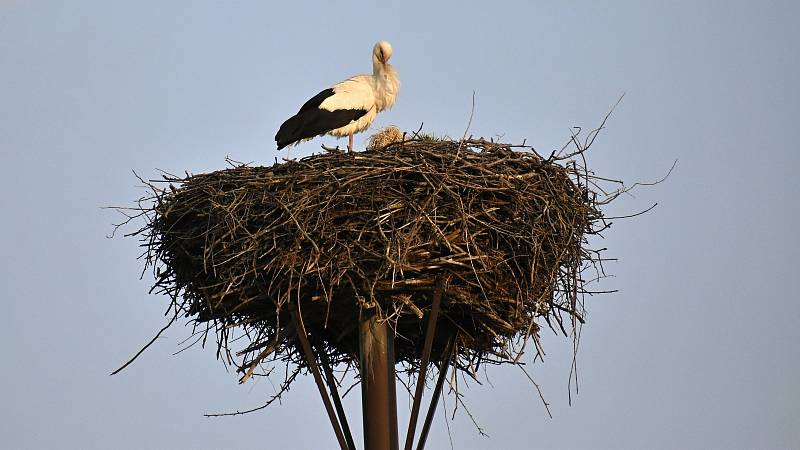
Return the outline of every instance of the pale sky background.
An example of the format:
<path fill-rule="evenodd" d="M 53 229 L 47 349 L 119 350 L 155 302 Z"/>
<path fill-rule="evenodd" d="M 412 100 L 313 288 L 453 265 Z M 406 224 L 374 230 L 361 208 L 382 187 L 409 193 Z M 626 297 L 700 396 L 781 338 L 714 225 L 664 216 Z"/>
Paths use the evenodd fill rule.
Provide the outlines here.
<path fill-rule="evenodd" d="M 376 126 L 391 124 L 459 137 L 467 124 L 473 90 L 477 101 L 470 134 L 532 144 L 543 153 L 561 145 L 572 126 L 594 127 L 623 91 L 628 93 L 588 156 L 597 173 L 634 182 L 656 180 L 679 158 L 678 166 L 667 182 L 622 199 L 607 212 L 624 215 L 660 203 L 649 215 L 615 223 L 602 243 L 619 262 L 608 267 L 615 276 L 601 285 L 621 292 L 590 299 L 580 352 L 580 394 L 568 406 L 569 340 L 545 333 L 546 361 L 531 368 L 554 412 L 550 420 L 531 385 L 517 368 L 503 367 L 488 371 L 491 383 L 469 389 L 465 400 L 490 439 L 480 437 L 461 409 L 450 424 L 455 449 L 800 449 L 800 304 L 797 293 L 798 153 L 796 132 L 800 111 L 800 2 L 709 2 L 345 2 L 71 1 L 0 0 L 0 236 L 3 254 L 0 395 L 0 449 L 110 449 L 335 448 L 335 440 L 310 376 L 298 382 L 281 404 L 244 417 L 209 419 L 202 414 L 255 407 L 275 391 L 267 380 L 240 386 L 208 349 L 196 348 L 172 357 L 189 329 L 178 325 L 121 375 L 108 376 L 162 326 L 166 298 L 147 295 L 150 279 L 140 280 L 137 241 L 105 237 L 118 217 L 100 206 L 131 204 L 142 192 L 130 170 L 153 177 L 157 168 L 176 173 L 209 171 L 225 167 L 224 157 L 270 165 L 276 156 L 273 138 L 278 126 L 312 94 L 350 75 L 369 71 L 371 46 L 379 39 L 390 40 L 403 85 L 395 108 L 379 116 Z M 450 448 L 443 417 L 439 413 L 428 449 Z M 346 402 L 360 442 L 358 390 Z M 292 156 L 316 152 L 324 138 L 302 145 Z M 401 436 L 405 430 L 406 403 L 401 401 Z"/>

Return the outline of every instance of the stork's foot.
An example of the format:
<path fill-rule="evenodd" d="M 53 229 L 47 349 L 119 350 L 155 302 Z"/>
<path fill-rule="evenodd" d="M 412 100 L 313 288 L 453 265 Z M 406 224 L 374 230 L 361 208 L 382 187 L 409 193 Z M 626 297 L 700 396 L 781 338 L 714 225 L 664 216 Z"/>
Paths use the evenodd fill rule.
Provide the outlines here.
<path fill-rule="evenodd" d="M 348 153 L 352 153 L 353 141 L 353 135 L 354 134 L 350 133 L 348 139 Z"/>

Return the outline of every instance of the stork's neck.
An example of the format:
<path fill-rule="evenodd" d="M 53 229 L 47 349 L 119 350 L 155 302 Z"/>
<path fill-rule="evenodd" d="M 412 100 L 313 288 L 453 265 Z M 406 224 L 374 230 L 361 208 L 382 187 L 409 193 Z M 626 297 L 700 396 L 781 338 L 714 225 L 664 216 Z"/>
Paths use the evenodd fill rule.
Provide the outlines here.
<path fill-rule="evenodd" d="M 373 74 L 372 78 L 374 91 L 376 99 L 376 104 L 378 111 L 390 108 L 394 103 L 400 85 L 398 76 L 392 65 L 387 63 L 383 64 L 376 60 L 373 60 Z"/>

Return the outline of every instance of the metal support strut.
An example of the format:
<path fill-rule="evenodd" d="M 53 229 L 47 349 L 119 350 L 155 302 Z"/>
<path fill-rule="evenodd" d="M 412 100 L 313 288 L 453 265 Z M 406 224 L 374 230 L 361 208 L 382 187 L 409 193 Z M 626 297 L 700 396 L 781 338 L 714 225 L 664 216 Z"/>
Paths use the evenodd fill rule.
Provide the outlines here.
<path fill-rule="evenodd" d="M 430 314 L 428 319 L 423 350 L 411 413 L 404 450 L 412 450 L 418 416 L 423 393 L 427 369 L 429 363 L 431 350 L 440 308 L 442 293 L 444 286 L 444 280 L 440 277 L 436 282 Z"/>
<path fill-rule="evenodd" d="M 298 338 L 299 338 L 304 355 L 313 375 L 320 394 L 337 438 L 341 450 L 349 450 L 348 445 L 345 438 L 325 387 L 309 340 L 297 305 L 291 306 L 291 315 L 296 325 Z"/>

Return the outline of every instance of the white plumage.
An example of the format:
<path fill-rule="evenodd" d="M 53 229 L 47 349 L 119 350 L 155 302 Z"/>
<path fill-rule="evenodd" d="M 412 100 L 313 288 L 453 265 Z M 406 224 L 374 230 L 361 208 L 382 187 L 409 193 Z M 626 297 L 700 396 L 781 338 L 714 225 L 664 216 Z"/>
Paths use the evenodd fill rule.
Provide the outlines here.
<path fill-rule="evenodd" d="M 286 120 L 281 126 L 275 137 L 278 149 L 324 134 L 336 136 L 348 136 L 348 150 L 352 152 L 353 134 L 366 130 L 374 120 L 378 113 L 393 107 L 400 84 L 396 71 L 388 61 L 392 54 L 392 47 L 387 41 L 381 41 L 375 44 L 372 55 L 373 75 L 358 75 L 336 84 L 332 87 L 321 92 L 306 102 L 295 115 Z"/>

